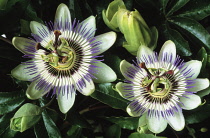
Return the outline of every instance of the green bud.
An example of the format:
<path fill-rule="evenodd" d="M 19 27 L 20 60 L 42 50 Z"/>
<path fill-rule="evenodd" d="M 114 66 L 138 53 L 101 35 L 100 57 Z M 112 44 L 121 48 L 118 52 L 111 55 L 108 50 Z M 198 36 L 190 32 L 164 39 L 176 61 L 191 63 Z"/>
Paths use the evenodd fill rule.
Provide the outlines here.
<path fill-rule="evenodd" d="M 36 105 L 29 103 L 24 104 L 21 108 L 20 106 L 20 109 L 15 113 L 14 117 L 10 120 L 10 128 L 15 131 L 19 131 L 22 132 L 26 130 L 34 125 L 40 120 L 42 111 L 42 108 Z"/>
<path fill-rule="evenodd" d="M 111 2 L 108 6 L 107 10 L 103 10 L 102 12 L 102 16 L 105 23 L 109 28 L 115 31 L 119 32 L 119 30 L 117 22 L 117 16 L 118 8 L 121 8 L 126 9 L 124 2 L 121 0 L 115 0 Z"/>
<path fill-rule="evenodd" d="M 135 16 L 136 16 L 136 12 L 131 12 L 127 10 L 123 9 L 119 9 L 118 14 L 118 23 L 120 31 L 123 33 L 126 40 L 126 43 L 123 44 L 123 48 L 124 46 L 128 51 L 134 55 L 135 55 L 140 45 L 145 45 L 144 40 L 144 36 L 143 38 L 142 32 L 140 27 L 141 27 L 138 20 Z"/>
<path fill-rule="evenodd" d="M 129 11 L 125 9 L 121 9 L 121 7 L 118 11 L 117 22 L 118 20 L 118 25 L 120 30 L 124 35 L 125 38 L 127 42 L 123 44 L 123 47 L 127 49 L 132 55 L 137 55 L 137 51 L 139 47 L 143 45 L 146 46 L 151 47 L 149 48 L 154 49 L 156 45 L 157 41 L 158 33 L 156 28 L 155 27 L 149 28 L 144 20 L 140 14 L 137 10 L 133 11 Z"/>
<path fill-rule="evenodd" d="M 200 129 L 201 133 L 202 131 L 203 133 L 208 131 L 208 129 L 204 127 Z"/>

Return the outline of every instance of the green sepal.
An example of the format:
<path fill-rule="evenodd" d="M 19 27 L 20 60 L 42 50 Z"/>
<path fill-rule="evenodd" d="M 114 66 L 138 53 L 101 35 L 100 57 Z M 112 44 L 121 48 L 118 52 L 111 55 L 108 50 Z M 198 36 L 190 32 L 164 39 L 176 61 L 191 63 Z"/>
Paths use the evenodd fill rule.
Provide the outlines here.
<path fill-rule="evenodd" d="M 13 118 L 11 119 L 10 124 L 10 128 L 15 131 L 18 131 L 22 132 L 28 129 L 34 125 L 40 120 L 42 111 L 42 108 L 36 105 L 29 103 L 24 104 L 21 108 L 20 106 L 20 108 L 15 114 Z"/>

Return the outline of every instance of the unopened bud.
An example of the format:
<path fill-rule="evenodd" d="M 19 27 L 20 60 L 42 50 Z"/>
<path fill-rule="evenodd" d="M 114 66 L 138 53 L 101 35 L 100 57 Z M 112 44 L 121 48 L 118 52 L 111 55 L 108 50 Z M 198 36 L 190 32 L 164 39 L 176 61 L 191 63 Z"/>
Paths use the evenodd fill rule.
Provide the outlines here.
<path fill-rule="evenodd" d="M 24 104 L 18 111 L 17 111 L 12 119 L 11 118 L 10 124 L 10 128 L 15 131 L 19 131 L 22 132 L 26 130 L 34 125 L 40 120 L 42 111 L 42 108 L 33 104 L 29 103 Z"/>
<path fill-rule="evenodd" d="M 126 8 L 123 1 L 121 0 L 114 0 L 114 1 L 110 3 L 107 9 L 108 10 L 103 10 L 102 12 L 102 16 L 105 23 L 109 28 L 115 31 L 118 31 L 119 33 L 119 30 L 117 22 L 117 16 L 118 8 L 122 8 L 124 9 Z"/>

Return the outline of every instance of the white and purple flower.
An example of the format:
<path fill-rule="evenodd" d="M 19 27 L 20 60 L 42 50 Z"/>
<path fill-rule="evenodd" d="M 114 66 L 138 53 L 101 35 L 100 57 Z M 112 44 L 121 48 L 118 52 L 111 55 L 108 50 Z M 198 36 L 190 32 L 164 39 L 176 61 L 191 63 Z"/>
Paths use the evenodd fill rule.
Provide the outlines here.
<path fill-rule="evenodd" d="M 14 37 L 12 42 L 15 47 L 23 53 L 25 54 L 24 57 L 33 59 L 21 64 L 12 70 L 12 76 L 20 80 L 27 81 L 32 81 L 26 92 L 28 98 L 33 99 L 37 99 L 50 92 L 57 95 L 58 104 L 61 112 L 66 113 L 72 106 L 74 102 L 76 89 L 84 95 L 89 95 L 94 92 L 95 89 L 94 82 L 101 83 L 116 81 L 116 74 L 110 67 L 103 63 L 98 59 L 99 55 L 111 47 L 114 43 L 116 39 L 116 33 L 110 32 L 103 34 L 94 37 L 96 29 L 95 17 L 91 16 L 80 23 L 75 19 L 72 23 L 69 8 L 64 4 L 60 4 L 57 9 L 54 22 L 47 23 L 46 25 L 33 21 L 30 23 L 33 39 L 29 39 L 20 37 Z"/>
<path fill-rule="evenodd" d="M 147 125 L 149 130 L 155 133 L 159 133 L 163 131 L 167 126 L 168 123 L 174 130 L 179 131 L 183 129 L 185 125 L 184 115 L 183 117 L 182 109 L 189 110 L 193 109 L 197 107 L 201 104 L 201 100 L 199 96 L 193 93 L 195 93 L 208 87 L 209 87 L 209 80 L 205 79 L 197 78 L 202 65 L 201 61 L 193 60 L 185 62 L 176 55 L 176 48 L 174 43 L 170 40 L 165 43 L 160 51 L 159 55 L 147 47 L 141 46 L 138 51 L 137 58 L 137 62 L 133 65 L 124 60 L 121 63 L 120 68 L 123 75 L 126 79 L 125 83 L 120 82 L 116 84 L 116 88 L 120 95 L 125 98 L 131 101 L 127 108 L 127 113 L 131 116 L 137 117 L 140 116 L 139 123 L 139 127 Z"/>

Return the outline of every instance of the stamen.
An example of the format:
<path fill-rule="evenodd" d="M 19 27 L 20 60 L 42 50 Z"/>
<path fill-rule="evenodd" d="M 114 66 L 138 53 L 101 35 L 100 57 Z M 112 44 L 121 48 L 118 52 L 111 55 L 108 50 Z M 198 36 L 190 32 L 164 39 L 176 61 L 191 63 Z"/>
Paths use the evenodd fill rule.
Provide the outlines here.
<path fill-rule="evenodd" d="M 54 45 L 56 48 L 59 44 L 58 43 L 58 39 L 61 34 L 62 33 L 58 30 L 56 30 L 54 31 L 55 39 Z"/>
<path fill-rule="evenodd" d="M 40 43 L 36 43 L 35 49 L 37 50 L 42 49 L 42 47 Z"/>
<path fill-rule="evenodd" d="M 147 68 L 144 62 L 143 62 L 139 64 L 140 68 L 141 68 L 145 69 L 148 74 L 151 75 L 151 74 Z"/>
<path fill-rule="evenodd" d="M 173 75 L 174 73 L 174 71 L 172 70 L 168 70 L 170 71 L 165 72 L 165 74 Z"/>
<path fill-rule="evenodd" d="M 145 63 L 143 62 L 138 65 L 142 68 L 145 69 L 146 69 Z"/>
<path fill-rule="evenodd" d="M 67 61 L 68 57 L 66 56 L 64 57 L 62 57 L 62 63 L 65 63 Z"/>

